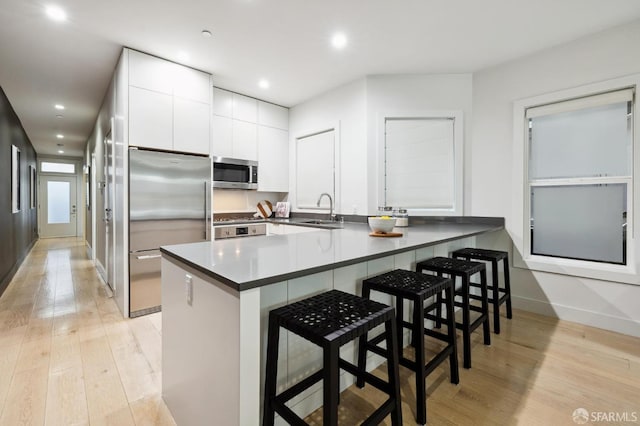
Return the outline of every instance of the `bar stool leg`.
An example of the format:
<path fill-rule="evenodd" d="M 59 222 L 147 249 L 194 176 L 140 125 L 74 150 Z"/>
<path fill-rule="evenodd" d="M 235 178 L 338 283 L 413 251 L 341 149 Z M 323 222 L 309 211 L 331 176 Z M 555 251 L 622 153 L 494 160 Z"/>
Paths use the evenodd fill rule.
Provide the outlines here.
<path fill-rule="evenodd" d="M 392 320 L 385 322 L 385 327 L 387 351 L 388 359 L 387 363 L 388 371 L 388 381 L 390 388 L 390 392 L 393 392 L 395 403 L 395 407 L 391 414 L 392 426 L 402 426 L 402 414 L 400 390 L 399 377 L 399 358 L 398 353 L 394 348 L 400 347 L 396 333 L 395 317 Z"/>
<path fill-rule="evenodd" d="M 276 395 L 278 357 L 279 324 L 270 315 L 268 326 L 268 335 L 267 350 L 266 365 L 265 388 L 265 394 L 263 410 L 263 426 L 273 426 L 275 413 L 272 403 L 272 400 Z"/>
<path fill-rule="evenodd" d="M 463 320 L 462 324 L 463 338 L 463 366 L 467 369 L 471 368 L 471 349 L 470 326 L 470 312 L 469 305 L 470 307 L 469 288 L 469 278 L 467 274 L 462 277 L 462 286 Z M 486 291 L 486 284 L 485 286 L 485 293 Z"/>
<path fill-rule="evenodd" d="M 482 310 L 485 316 L 483 324 L 484 344 L 489 346 L 491 343 L 490 330 L 488 310 L 488 295 L 487 282 L 486 269 L 480 270 L 481 278 L 481 290 L 482 306 Z"/>
<path fill-rule="evenodd" d="M 364 379 L 362 375 L 366 372 L 366 368 L 367 338 L 368 333 L 364 332 L 359 338 L 358 345 L 358 361 L 357 366 L 360 374 L 356 377 L 356 386 L 359 388 L 363 388 L 365 384 Z M 362 293 L 362 297 L 368 299 L 370 298 L 370 288 L 365 284 L 363 284 Z"/>
<path fill-rule="evenodd" d="M 507 310 L 507 318 L 512 320 L 512 308 L 511 297 L 510 282 L 509 269 L 508 256 L 503 259 L 505 289 L 507 296 L 506 300 Z"/>
<path fill-rule="evenodd" d="M 498 266 L 498 261 L 492 259 L 491 263 L 492 271 L 493 293 L 493 298 L 492 302 L 493 304 L 494 330 L 495 334 L 500 334 L 500 293 L 499 289 Z"/>
<path fill-rule="evenodd" d="M 323 349 L 324 364 L 323 379 L 323 425 L 328 426 L 338 426 L 339 384 L 339 368 L 338 364 L 339 346 L 332 344 Z"/>
<path fill-rule="evenodd" d="M 452 351 L 449 357 L 450 371 L 450 377 L 451 383 L 458 384 L 459 382 L 459 372 L 457 354 L 457 340 L 455 319 L 454 306 L 454 290 L 452 286 L 446 289 L 446 297 L 447 303 L 446 307 L 447 323 L 447 332 L 452 349 Z"/>
<path fill-rule="evenodd" d="M 434 328 L 439 329 L 441 328 L 442 320 L 441 322 L 442 314 L 442 302 L 443 304 L 442 292 L 439 292 L 436 297 L 437 304 L 436 309 L 436 320 L 434 326 Z M 453 281 L 453 285 L 455 286 L 455 276 L 450 276 Z M 442 278 L 443 274 L 439 272 L 438 271 L 437 276 Z"/>
<path fill-rule="evenodd" d="M 416 373 L 415 371 L 416 387 L 417 409 L 417 424 L 426 424 L 426 385 L 425 358 L 424 339 L 416 339 L 415 353 Z M 413 332 L 415 336 L 424 336 L 424 302 L 421 298 L 420 300 L 414 300 L 414 306 L 415 318 L 413 326 Z"/>

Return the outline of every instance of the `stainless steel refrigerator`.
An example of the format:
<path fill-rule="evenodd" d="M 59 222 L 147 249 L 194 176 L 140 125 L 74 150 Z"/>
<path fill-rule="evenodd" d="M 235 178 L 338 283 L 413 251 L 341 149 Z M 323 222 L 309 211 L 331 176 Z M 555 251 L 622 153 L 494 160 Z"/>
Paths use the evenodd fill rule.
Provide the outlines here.
<path fill-rule="evenodd" d="M 129 309 L 131 318 L 161 310 L 160 260 L 159 246 L 210 240 L 210 216 L 211 162 L 209 157 L 152 151 L 130 148 L 129 153 L 129 267 L 130 274 L 129 287 Z"/>

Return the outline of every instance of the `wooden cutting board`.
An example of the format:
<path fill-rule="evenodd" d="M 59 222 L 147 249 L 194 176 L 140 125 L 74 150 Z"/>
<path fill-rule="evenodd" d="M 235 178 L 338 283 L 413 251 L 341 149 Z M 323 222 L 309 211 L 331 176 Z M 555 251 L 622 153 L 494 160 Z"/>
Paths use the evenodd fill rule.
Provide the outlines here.
<path fill-rule="evenodd" d="M 399 232 L 392 232 L 386 233 L 376 232 L 372 232 L 368 235 L 375 237 L 401 237 L 403 234 Z"/>

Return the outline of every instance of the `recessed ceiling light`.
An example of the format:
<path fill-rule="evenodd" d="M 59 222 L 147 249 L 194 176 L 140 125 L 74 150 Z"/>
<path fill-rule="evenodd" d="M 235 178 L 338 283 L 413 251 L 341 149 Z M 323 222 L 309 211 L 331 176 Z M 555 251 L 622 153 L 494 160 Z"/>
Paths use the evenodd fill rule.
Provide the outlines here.
<path fill-rule="evenodd" d="M 56 138 L 61 139 L 65 138 L 64 137 L 64 135 L 62 134 L 58 134 L 57 133 Z"/>
<path fill-rule="evenodd" d="M 67 19 L 67 15 L 65 11 L 61 8 L 59 6 L 53 5 L 48 5 L 45 10 L 46 13 L 49 18 L 54 21 L 61 22 L 66 20 Z"/>
<path fill-rule="evenodd" d="M 64 105 L 60 104 L 55 104 L 55 109 L 59 110 L 63 110 L 65 109 Z"/>
<path fill-rule="evenodd" d="M 183 51 L 180 51 L 177 56 L 179 61 L 180 61 L 184 62 L 189 60 L 189 54 Z"/>
<path fill-rule="evenodd" d="M 265 79 L 261 79 L 258 84 L 260 88 L 264 89 L 268 89 L 270 86 L 270 85 L 269 81 Z"/>
<path fill-rule="evenodd" d="M 202 30 L 201 35 L 206 38 L 208 38 L 212 37 L 212 33 L 208 30 Z"/>
<path fill-rule="evenodd" d="M 341 49 L 345 47 L 347 43 L 347 38 L 345 34 L 340 32 L 339 33 L 335 33 L 332 38 L 331 42 L 334 48 L 339 49 Z"/>
<path fill-rule="evenodd" d="M 58 150 L 57 152 L 61 154 L 65 153 L 64 152 L 63 150 Z"/>

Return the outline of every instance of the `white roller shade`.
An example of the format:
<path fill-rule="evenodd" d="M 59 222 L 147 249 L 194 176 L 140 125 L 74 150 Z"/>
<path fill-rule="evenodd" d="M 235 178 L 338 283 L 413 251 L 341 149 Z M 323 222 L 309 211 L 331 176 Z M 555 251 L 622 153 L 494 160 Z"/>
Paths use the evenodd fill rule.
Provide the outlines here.
<path fill-rule="evenodd" d="M 580 98 L 529 108 L 526 111 L 526 119 L 537 117 L 565 112 L 573 111 L 600 106 L 624 102 L 629 102 L 633 100 L 633 89 L 622 89 L 616 91 Z"/>
<path fill-rule="evenodd" d="M 317 200 L 321 193 L 328 193 L 334 196 L 334 144 L 335 132 L 332 130 L 297 139 L 296 148 L 296 171 L 297 175 L 296 184 L 297 188 L 296 192 L 297 208 L 317 208 Z M 325 208 L 329 207 L 328 199 L 324 196 L 320 207 Z"/>

